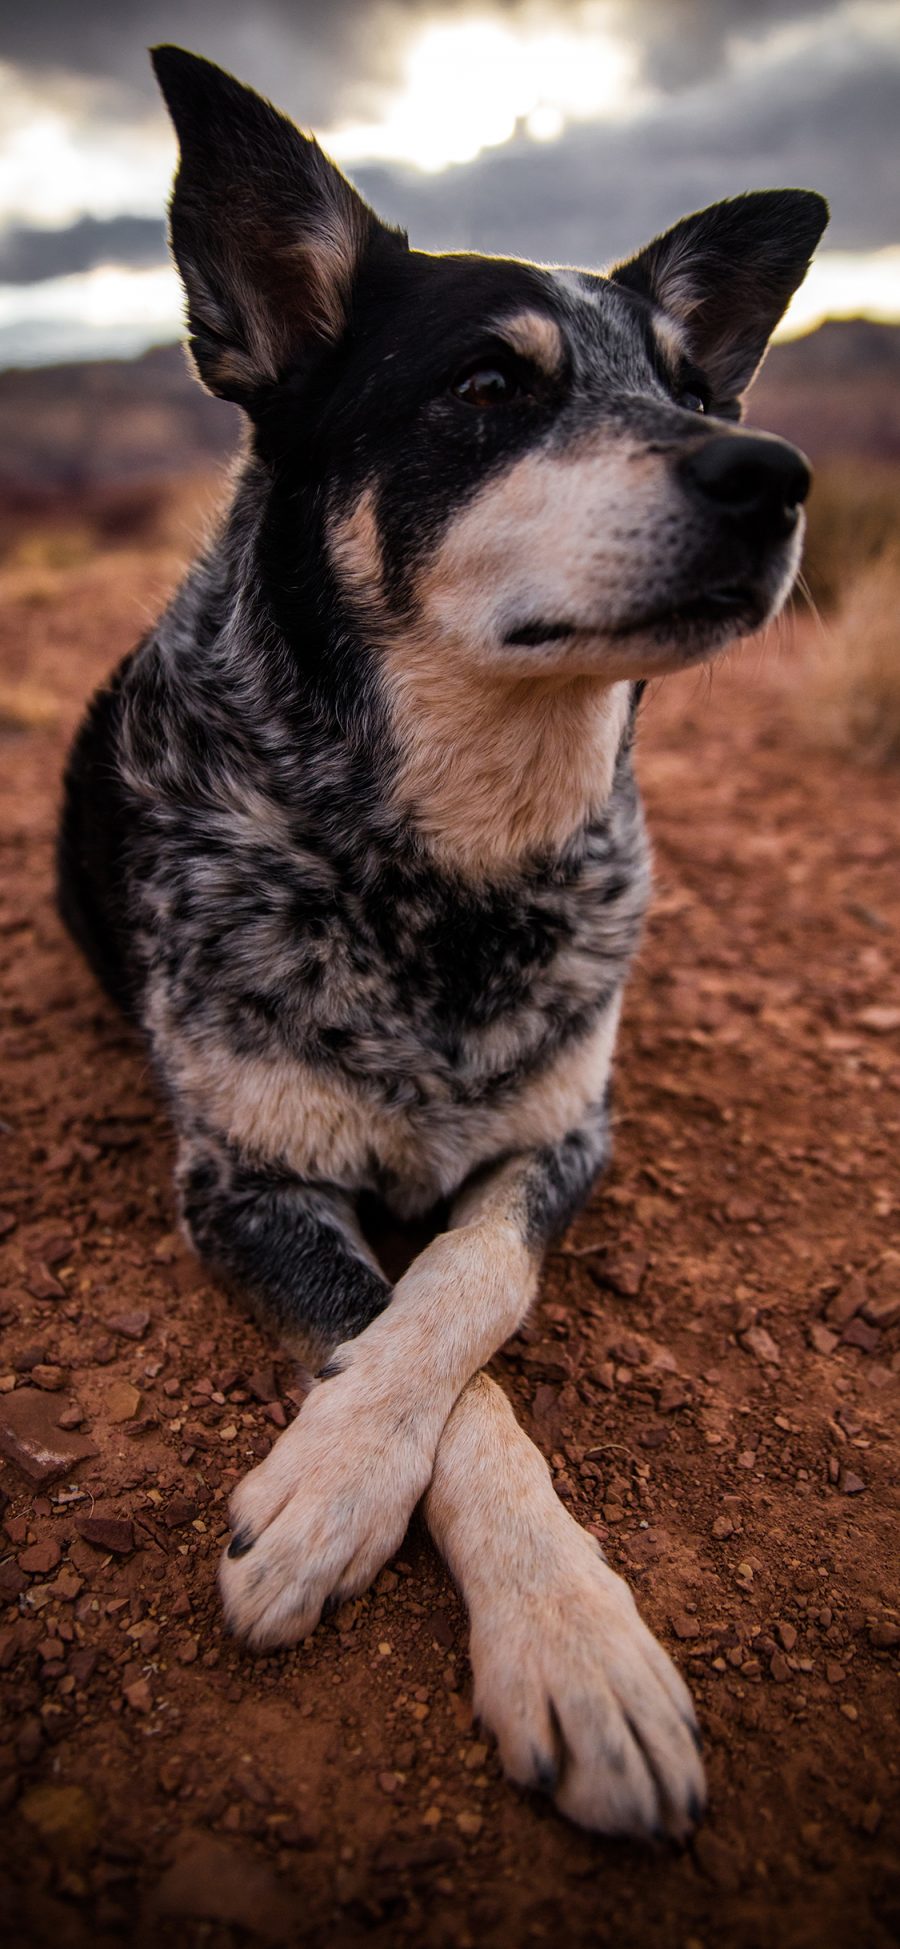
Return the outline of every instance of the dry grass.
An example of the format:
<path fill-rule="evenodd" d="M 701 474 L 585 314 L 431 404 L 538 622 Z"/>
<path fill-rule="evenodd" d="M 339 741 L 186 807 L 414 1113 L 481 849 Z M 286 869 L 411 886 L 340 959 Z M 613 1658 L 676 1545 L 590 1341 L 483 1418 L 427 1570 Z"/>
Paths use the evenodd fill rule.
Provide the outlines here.
<path fill-rule="evenodd" d="M 813 601 L 820 609 L 829 610 L 841 604 L 857 577 L 878 563 L 900 533 L 900 468 L 884 461 L 855 459 L 829 462 L 817 468 L 808 507 L 808 523 L 804 559 L 804 577 Z"/>
<path fill-rule="evenodd" d="M 817 742 L 849 752 L 870 765 L 900 765 L 900 548 L 894 547 L 856 573 L 834 614 L 823 623 L 813 654 L 805 664 L 797 702 L 802 721 Z"/>

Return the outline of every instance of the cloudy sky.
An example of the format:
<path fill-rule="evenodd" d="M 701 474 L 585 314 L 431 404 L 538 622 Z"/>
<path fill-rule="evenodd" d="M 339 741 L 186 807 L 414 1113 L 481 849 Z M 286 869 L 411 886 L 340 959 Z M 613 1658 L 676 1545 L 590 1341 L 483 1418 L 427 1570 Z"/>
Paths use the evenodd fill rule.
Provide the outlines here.
<path fill-rule="evenodd" d="M 176 40 L 229 67 L 315 131 L 383 214 L 403 223 L 422 248 L 465 247 L 596 266 L 635 247 L 687 210 L 748 187 L 803 185 L 822 189 L 832 202 L 832 226 L 790 323 L 799 330 L 829 311 L 900 318 L 900 0 L 520 0 L 243 0 L 25 0 L 0 14 L 0 365 L 130 352 L 179 334 L 180 295 L 166 256 L 162 217 L 176 151 L 145 51 L 155 41 Z"/>

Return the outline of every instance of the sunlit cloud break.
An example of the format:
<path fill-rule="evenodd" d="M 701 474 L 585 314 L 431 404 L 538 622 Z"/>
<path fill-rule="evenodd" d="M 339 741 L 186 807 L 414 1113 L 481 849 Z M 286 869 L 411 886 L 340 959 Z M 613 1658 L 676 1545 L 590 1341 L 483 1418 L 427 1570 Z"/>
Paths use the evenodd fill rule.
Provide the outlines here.
<path fill-rule="evenodd" d="M 502 146 L 520 130 L 535 140 L 554 140 L 572 121 L 591 121 L 635 112 L 646 97 L 638 82 L 638 51 L 595 27 L 581 30 L 517 30 L 497 19 L 469 18 L 430 25 L 409 46 L 402 86 L 386 101 L 378 122 L 343 124 L 323 133 L 323 143 L 338 160 L 347 163 L 380 160 L 404 161 L 426 172 L 470 161 L 488 148 Z"/>

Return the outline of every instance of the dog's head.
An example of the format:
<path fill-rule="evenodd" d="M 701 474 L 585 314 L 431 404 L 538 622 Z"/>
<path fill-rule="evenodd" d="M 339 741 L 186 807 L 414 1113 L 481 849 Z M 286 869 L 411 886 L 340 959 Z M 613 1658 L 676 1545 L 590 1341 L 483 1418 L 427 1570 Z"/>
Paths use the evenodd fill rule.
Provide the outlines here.
<path fill-rule="evenodd" d="M 749 193 L 688 218 L 605 275 L 471 255 L 421 253 L 379 219 L 315 144 L 252 92 L 198 57 L 167 47 L 154 53 L 155 68 L 181 143 L 181 162 L 171 206 L 171 242 L 186 286 L 192 350 L 204 383 L 248 411 L 260 457 L 312 490 L 340 597 L 374 642 L 405 637 L 479 674 L 640 677 L 700 660 L 773 615 L 785 599 L 798 565 L 809 467 L 785 442 L 739 429 L 740 399 L 824 229 L 828 206 L 812 191 Z"/>

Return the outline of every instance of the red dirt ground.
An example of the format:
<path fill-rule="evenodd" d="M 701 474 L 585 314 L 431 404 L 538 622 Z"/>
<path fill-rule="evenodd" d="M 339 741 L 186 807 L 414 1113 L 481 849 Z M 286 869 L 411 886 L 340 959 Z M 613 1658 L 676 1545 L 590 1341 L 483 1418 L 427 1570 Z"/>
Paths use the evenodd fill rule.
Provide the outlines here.
<path fill-rule="evenodd" d="M 255 1660 L 223 1636 L 214 1583 L 230 1485 L 268 1446 L 300 1398 L 291 1368 L 173 1237 L 169 1136 L 142 1057 L 65 940 L 51 905 L 51 857 L 61 759 L 84 697 L 146 624 L 188 547 L 182 502 L 149 512 L 133 502 L 121 519 L 59 512 L 36 531 L 9 532 L 0 582 L 3 885 L 0 1439 L 4 1443 L 0 1631 L 3 1920 L 14 1944 L 304 1944 L 586 1945 L 803 1949 L 891 1943 L 900 1924 L 898 1841 L 898 1401 L 900 1378 L 898 883 L 890 782 L 805 749 L 791 720 L 792 659 L 747 654 L 714 678 L 669 680 L 645 709 L 640 764 L 659 861 L 656 906 L 627 1006 L 620 1061 L 614 1171 L 548 1264 L 539 1308 L 495 1366 L 553 1465 L 559 1492 L 598 1534 L 692 1684 L 707 1739 L 712 1805 L 691 1850 L 654 1856 L 584 1835 L 502 1782 L 493 1753 L 471 1722 L 464 1614 L 442 1567 L 415 1523 L 398 1562 L 298 1650 Z M 90 1452 L 37 1482 L 15 1461 L 17 1412 L 50 1448 L 81 1439 Z"/>

